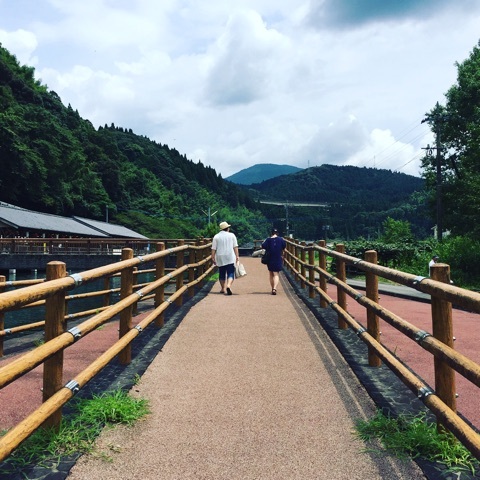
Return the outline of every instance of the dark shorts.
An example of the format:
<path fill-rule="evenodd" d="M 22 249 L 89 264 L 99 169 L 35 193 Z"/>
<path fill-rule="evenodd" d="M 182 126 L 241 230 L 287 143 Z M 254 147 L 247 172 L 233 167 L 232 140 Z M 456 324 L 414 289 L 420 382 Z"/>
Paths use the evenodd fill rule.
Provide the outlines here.
<path fill-rule="evenodd" d="M 230 265 L 220 266 L 218 267 L 219 271 L 219 276 L 220 280 L 224 280 L 227 278 L 234 278 L 235 274 L 235 268 L 234 264 L 228 264 Z"/>

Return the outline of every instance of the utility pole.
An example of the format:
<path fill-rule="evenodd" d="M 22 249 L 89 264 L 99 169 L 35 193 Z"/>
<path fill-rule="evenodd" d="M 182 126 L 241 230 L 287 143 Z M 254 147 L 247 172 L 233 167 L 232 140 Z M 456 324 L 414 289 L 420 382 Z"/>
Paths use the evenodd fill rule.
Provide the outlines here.
<path fill-rule="evenodd" d="M 442 155 L 441 132 L 442 121 L 443 122 L 448 119 L 449 114 L 436 113 L 432 114 L 427 114 L 426 118 L 421 123 L 427 122 L 427 121 L 432 123 L 436 139 L 436 147 L 427 146 L 426 150 L 430 152 L 435 148 L 436 152 L 436 158 L 435 162 L 436 170 L 436 204 L 437 240 L 442 243 L 443 237 L 443 218 L 442 195 Z"/>
<path fill-rule="evenodd" d="M 283 206 L 285 207 L 286 223 L 286 235 L 288 239 L 290 236 L 289 218 L 288 213 L 288 202 Z"/>
<path fill-rule="evenodd" d="M 436 193 L 436 205 L 437 227 L 437 240 L 442 243 L 443 237 L 443 223 L 442 200 L 442 177 L 441 166 L 442 150 L 440 134 L 440 126 L 439 121 L 436 126 Z"/>

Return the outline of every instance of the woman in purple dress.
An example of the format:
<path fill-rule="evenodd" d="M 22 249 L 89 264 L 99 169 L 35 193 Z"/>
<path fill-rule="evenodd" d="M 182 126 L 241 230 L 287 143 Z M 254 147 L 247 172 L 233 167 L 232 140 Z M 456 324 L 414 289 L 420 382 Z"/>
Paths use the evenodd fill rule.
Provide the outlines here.
<path fill-rule="evenodd" d="M 271 236 L 262 243 L 262 247 L 267 253 L 268 251 L 269 258 L 267 266 L 270 278 L 270 284 L 272 288 L 272 295 L 277 295 L 277 288 L 279 280 L 279 273 L 283 268 L 283 257 L 286 246 L 286 241 L 278 234 L 278 230 L 274 228 L 271 232 Z"/>

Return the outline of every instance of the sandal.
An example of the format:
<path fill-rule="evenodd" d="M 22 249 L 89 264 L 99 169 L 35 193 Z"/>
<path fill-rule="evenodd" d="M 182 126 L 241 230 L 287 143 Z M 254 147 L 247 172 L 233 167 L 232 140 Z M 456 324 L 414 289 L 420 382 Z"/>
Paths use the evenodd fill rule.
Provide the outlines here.
<path fill-rule="evenodd" d="M 272 295 L 276 295 L 277 294 L 276 289 L 272 289 Z"/>

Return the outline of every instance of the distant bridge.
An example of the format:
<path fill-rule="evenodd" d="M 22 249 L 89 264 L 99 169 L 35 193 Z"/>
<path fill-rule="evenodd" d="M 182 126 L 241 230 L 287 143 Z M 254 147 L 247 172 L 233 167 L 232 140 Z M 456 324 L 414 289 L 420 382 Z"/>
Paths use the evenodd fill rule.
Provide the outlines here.
<path fill-rule="evenodd" d="M 308 202 L 300 202 L 282 201 L 264 200 L 260 200 L 259 203 L 273 205 L 284 206 L 285 210 L 286 219 L 286 235 L 290 237 L 290 228 L 288 210 L 289 207 L 314 207 L 327 208 L 330 206 L 328 203 Z M 325 227 L 327 230 L 331 227 L 327 226 L 329 228 Z"/>
<path fill-rule="evenodd" d="M 266 204 L 283 206 L 286 208 L 290 207 L 288 206 L 295 207 L 320 207 L 327 208 L 330 206 L 328 203 L 308 202 L 301 202 L 281 201 L 260 200 L 259 203 Z"/>

